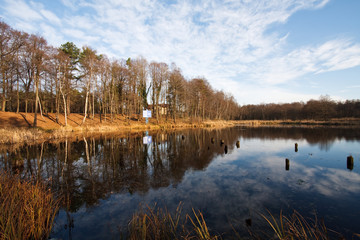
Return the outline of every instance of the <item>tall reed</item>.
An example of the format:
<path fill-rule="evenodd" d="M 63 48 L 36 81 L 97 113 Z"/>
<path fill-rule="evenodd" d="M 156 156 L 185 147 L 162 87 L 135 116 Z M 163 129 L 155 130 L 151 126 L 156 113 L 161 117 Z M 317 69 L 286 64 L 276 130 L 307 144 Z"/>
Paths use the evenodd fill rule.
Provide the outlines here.
<path fill-rule="evenodd" d="M 19 239 L 46 239 L 49 237 L 55 216 L 59 208 L 59 200 L 56 200 L 51 192 L 45 187 L 43 183 L 38 182 L 24 181 L 20 180 L 19 176 L 13 176 L 5 172 L 0 171 L 0 239 L 10 239 L 14 240 Z"/>
<path fill-rule="evenodd" d="M 129 234 L 128 239 L 134 240 L 141 239 L 145 240 L 149 239 L 156 240 L 175 240 L 182 239 L 186 240 L 188 239 L 211 240 L 219 238 L 211 235 L 207 227 L 204 219 L 201 213 L 197 213 L 193 210 L 194 216 L 187 214 L 185 218 L 181 216 L 182 210 L 182 203 L 180 203 L 177 208 L 174 214 L 171 214 L 167 209 L 163 209 L 157 206 L 151 207 L 147 206 L 134 214 L 129 224 Z M 189 220 L 191 224 L 188 224 L 187 220 Z"/>
<path fill-rule="evenodd" d="M 309 239 L 324 240 L 333 239 L 334 236 L 337 239 L 344 239 L 342 235 L 336 232 L 329 229 L 325 226 L 324 221 L 319 221 L 316 215 L 313 219 L 306 219 L 300 214 L 295 210 L 290 217 L 283 216 L 281 211 L 280 214 L 279 219 L 277 219 L 269 212 L 269 216 L 265 216 L 264 214 L 260 214 L 265 220 L 271 228 L 276 236 L 276 239 L 284 240 L 291 239 Z"/>
<path fill-rule="evenodd" d="M 0 131 L 0 144 L 12 144 L 22 142 L 32 142 L 42 137 L 43 136 L 42 132 L 38 129 L 28 128 L 1 128 Z"/>

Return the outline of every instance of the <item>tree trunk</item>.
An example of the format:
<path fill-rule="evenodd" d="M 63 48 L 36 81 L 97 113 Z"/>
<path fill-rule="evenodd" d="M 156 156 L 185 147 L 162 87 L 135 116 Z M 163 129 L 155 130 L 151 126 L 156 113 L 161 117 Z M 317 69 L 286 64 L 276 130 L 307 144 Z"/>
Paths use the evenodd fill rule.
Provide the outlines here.
<path fill-rule="evenodd" d="M 26 96 L 25 103 L 25 116 L 27 114 L 28 102 L 28 100 Z"/>
<path fill-rule="evenodd" d="M 71 104 L 70 95 L 68 91 L 68 94 L 66 96 L 66 100 L 67 114 L 69 115 L 71 112 Z"/>
<path fill-rule="evenodd" d="M 67 127 L 67 105 L 65 96 L 63 92 L 61 82 L 59 83 L 60 85 L 60 91 L 63 99 L 64 109 L 65 127 L 66 125 Z"/>
<path fill-rule="evenodd" d="M 95 87 L 93 82 L 92 87 L 92 119 L 94 120 L 95 105 Z"/>
<path fill-rule="evenodd" d="M 5 112 L 6 104 L 6 84 L 7 82 L 4 70 L 2 73 L 3 83 L 3 87 L 2 102 L 2 106 L 1 111 Z"/>
<path fill-rule="evenodd" d="M 43 115 L 42 106 L 39 96 L 38 97 L 38 101 L 40 113 L 43 120 L 44 120 Z"/>
<path fill-rule="evenodd" d="M 89 91 L 89 85 L 86 92 L 85 106 L 84 111 L 84 117 L 82 122 L 81 125 L 84 123 L 85 123 L 86 118 L 87 114 L 88 103 Z"/>
<path fill-rule="evenodd" d="M 35 103 L 34 118 L 33 127 L 36 127 L 37 125 L 37 119 L 38 103 L 38 80 L 39 82 L 38 76 L 36 76 L 35 83 Z"/>
<path fill-rule="evenodd" d="M 16 113 L 19 113 L 19 111 L 20 100 L 19 97 L 20 99 L 19 94 L 19 79 L 17 79 L 17 109 Z"/>

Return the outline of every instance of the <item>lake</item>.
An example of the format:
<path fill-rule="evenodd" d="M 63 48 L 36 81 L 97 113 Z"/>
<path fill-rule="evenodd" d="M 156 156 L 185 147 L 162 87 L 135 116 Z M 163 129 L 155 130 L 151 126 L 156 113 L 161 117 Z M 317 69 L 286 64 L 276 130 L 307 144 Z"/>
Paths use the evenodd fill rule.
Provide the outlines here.
<path fill-rule="evenodd" d="M 8 149 L 2 149 L 0 159 L 0 168 L 19 174 L 23 177 L 43 178 L 54 191 L 64 196 L 64 203 L 57 216 L 51 237 L 55 239 L 118 239 L 122 236 L 126 236 L 127 225 L 133 214 L 143 206 L 152 206 L 156 204 L 165 207 L 172 213 L 182 201 L 184 213 L 191 213 L 193 208 L 201 211 L 211 232 L 219 234 L 225 238 L 233 234 L 232 225 L 243 238 L 249 237 L 247 227 L 259 232 L 270 230 L 268 225 L 260 215 L 269 212 L 275 216 L 279 216 L 281 210 L 284 215 L 290 215 L 295 209 L 304 217 L 323 219 L 327 228 L 340 232 L 348 238 L 355 232 L 360 234 L 360 129 L 344 128 L 260 127 L 236 127 L 216 130 L 204 129 L 133 133 L 95 137 L 79 137 L 60 142 L 46 142 L 39 145 Z M 347 158 L 350 154 L 354 160 L 348 163 Z M 299 146 L 295 150 L 295 142 Z"/>

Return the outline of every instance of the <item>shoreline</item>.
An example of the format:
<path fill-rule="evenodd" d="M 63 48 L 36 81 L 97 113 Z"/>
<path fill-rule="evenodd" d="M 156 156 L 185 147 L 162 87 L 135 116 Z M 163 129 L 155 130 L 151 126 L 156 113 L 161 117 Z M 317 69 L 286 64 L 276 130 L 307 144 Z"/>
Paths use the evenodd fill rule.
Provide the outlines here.
<path fill-rule="evenodd" d="M 49 114 L 42 117 L 38 115 L 38 127 L 34 128 L 30 126 L 33 124 L 33 113 L 18 113 L 0 112 L 0 145 L 29 144 L 33 144 L 46 141 L 55 141 L 70 137 L 72 138 L 106 134 L 114 134 L 137 133 L 145 131 L 170 130 L 174 130 L 204 128 L 219 128 L 240 126 L 241 127 L 360 127 L 360 119 L 352 118 L 345 119 L 317 120 L 210 120 L 178 119 L 175 124 L 172 120 L 161 119 L 158 123 L 155 119 L 150 119 L 148 124 L 145 123 L 145 119 L 136 115 L 129 117 L 122 115 L 113 116 L 113 120 L 108 116 L 101 119 L 99 115 L 94 115 L 94 118 L 87 118 L 85 124 L 80 125 L 84 115 L 78 114 L 71 114 L 68 118 L 68 126 L 64 124 L 65 120 L 63 115 L 59 115 L 59 119 L 58 124 L 55 120 L 55 114 Z"/>

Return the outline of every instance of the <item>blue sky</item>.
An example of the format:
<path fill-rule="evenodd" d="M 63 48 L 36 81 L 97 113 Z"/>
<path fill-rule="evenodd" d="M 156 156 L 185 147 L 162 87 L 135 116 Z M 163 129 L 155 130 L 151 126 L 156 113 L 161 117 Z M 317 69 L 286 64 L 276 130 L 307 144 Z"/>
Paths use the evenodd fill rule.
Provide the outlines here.
<path fill-rule="evenodd" d="M 52 45 L 57 47 L 68 41 L 72 41 L 79 47 L 87 45 L 112 58 L 123 58 L 143 56 L 149 61 L 160 61 L 170 64 L 174 62 L 181 68 L 186 78 L 205 77 L 215 89 L 231 93 L 240 104 L 279 103 L 317 99 L 322 95 L 328 95 L 335 100 L 360 99 L 360 0 L 198 0 L 194 1 L 186 0 L 64 0 L 0 0 L 0 17 L 13 28 L 41 35 Z"/>

